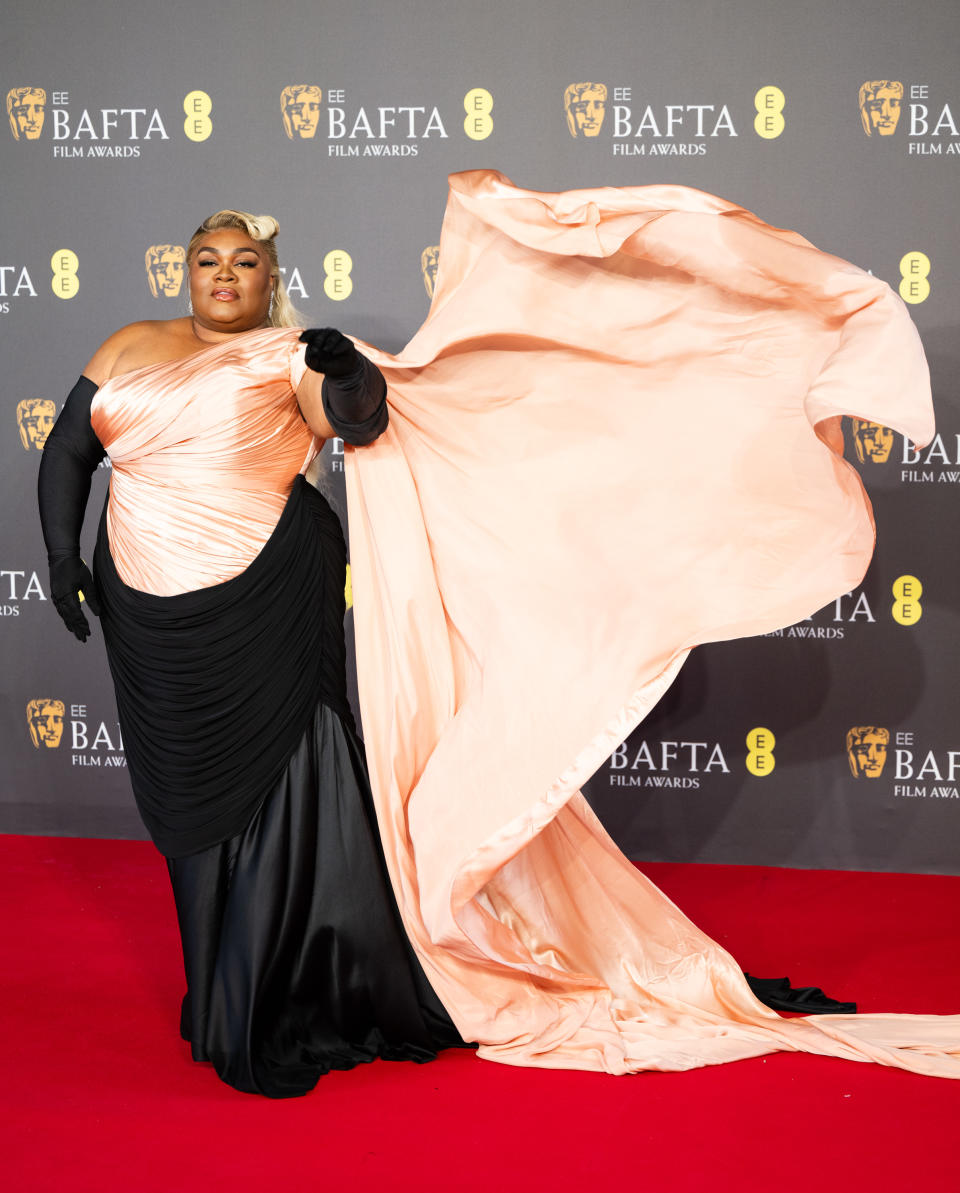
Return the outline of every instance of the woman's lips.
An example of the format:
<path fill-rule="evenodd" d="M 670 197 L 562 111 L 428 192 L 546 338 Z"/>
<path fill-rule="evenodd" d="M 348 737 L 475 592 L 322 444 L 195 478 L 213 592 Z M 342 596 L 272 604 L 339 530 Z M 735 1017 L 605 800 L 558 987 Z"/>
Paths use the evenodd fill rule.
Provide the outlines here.
<path fill-rule="evenodd" d="M 238 295 L 236 291 L 226 288 L 216 289 L 212 292 L 212 296 L 216 299 L 222 301 L 232 301 L 237 299 Z"/>

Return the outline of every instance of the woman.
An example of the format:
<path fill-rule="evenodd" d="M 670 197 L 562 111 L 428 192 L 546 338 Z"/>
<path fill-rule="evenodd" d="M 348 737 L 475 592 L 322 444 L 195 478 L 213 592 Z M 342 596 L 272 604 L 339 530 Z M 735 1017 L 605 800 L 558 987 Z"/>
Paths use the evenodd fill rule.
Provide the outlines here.
<path fill-rule="evenodd" d="M 874 527 L 861 484 L 839 457 L 839 415 L 852 412 L 924 440 L 932 430 L 924 358 L 910 321 L 884 284 L 719 199 L 676 186 L 545 194 L 520 190 L 492 172 L 454 176 L 440 250 L 441 265 L 429 318 L 399 358 L 363 348 L 386 377 L 392 414 L 374 443 L 346 453 L 360 691 L 381 841 L 407 935 L 457 1029 L 486 1057 L 518 1064 L 606 1070 L 681 1069 L 785 1049 L 870 1059 L 923 1072 L 960 1076 L 958 1022 L 914 1017 L 781 1019 L 756 1001 L 731 957 L 700 932 L 618 852 L 576 790 L 664 692 L 693 644 L 791 623 L 858 583 L 869 561 Z M 120 403 L 111 411 L 109 386 L 92 408 L 115 462 L 110 507 L 139 520 L 137 553 L 156 557 L 143 572 L 161 585 L 168 552 L 186 560 L 204 521 L 189 507 L 175 517 L 152 495 L 179 478 L 164 454 L 184 441 L 176 401 L 144 428 Z M 110 647 L 120 705 L 137 704 L 131 673 L 149 663 L 151 709 L 184 671 L 207 678 L 229 709 L 240 699 L 234 675 L 252 642 L 212 669 L 203 655 L 174 653 L 183 624 L 153 625 L 163 611 L 150 596 L 130 616 L 147 631 L 134 657 Z M 111 556 L 123 550 L 122 527 L 108 520 L 96 558 L 104 617 L 120 621 L 130 593 L 113 582 Z M 190 413 L 214 444 L 186 494 L 221 486 L 219 423 L 202 400 Z M 182 788 L 196 772 L 193 745 L 172 709 L 164 748 Z M 162 848 L 174 790 L 139 782 L 138 800 Z M 199 354 L 190 371 L 240 393 L 249 367 Z M 205 773 L 180 810 L 188 821 L 207 808 Z M 256 710 L 258 747 L 277 731 L 268 700 Z M 212 999 L 213 1013 L 251 983 L 243 972 Z M 182 595 L 190 617 L 198 595 L 221 587 L 216 575 Z M 285 659 L 258 660 L 255 675 L 285 674 Z M 244 572 L 255 589 L 266 549 Z M 135 470 L 141 477 L 136 504 L 124 495 Z M 150 390 L 158 379 L 149 366 L 138 375 Z M 215 696 L 204 688 L 196 700 L 202 713 Z M 350 421 L 373 418 L 370 399 Z M 144 731 L 146 761 L 160 750 Z M 330 379 L 325 416 L 334 427 Z M 315 657 L 296 642 L 298 661 Z"/>
<path fill-rule="evenodd" d="M 336 433 L 359 445 L 375 439 L 387 422 L 384 379 L 341 333 L 327 329 L 300 334 L 277 267 L 274 220 L 226 210 L 206 221 L 192 238 L 187 254 L 192 312 L 189 317 L 133 324 L 112 335 L 91 359 L 50 436 L 40 475 L 40 504 L 55 606 L 81 641 L 89 633 L 78 593 L 101 615 L 137 803 L 155 841 L 168 860 L 180 925 L 188 987 L 180 1026 L 196 1060 L 211 1060 L 224 1080 L 243 1089 L 281 1097 L 307 1092 L 323 1072 L 380 1056 L 425 1060 L 457 1037 L 407 945 L 383 869 L 363 762 L 346 697 L 343 635 L 345 547 L 337 518 L 302 476 L 322 441 Z M 95 555 L 96 586 L 79 557 L 79 536 L 91 473 L 106 450 L 114 461 L 111 488 Z"/>

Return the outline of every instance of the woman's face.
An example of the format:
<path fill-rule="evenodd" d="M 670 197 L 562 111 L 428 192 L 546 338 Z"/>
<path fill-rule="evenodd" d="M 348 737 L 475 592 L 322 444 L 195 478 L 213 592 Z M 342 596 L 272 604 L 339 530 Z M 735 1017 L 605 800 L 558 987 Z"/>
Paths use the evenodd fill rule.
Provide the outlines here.
<path fill-rule="evenodd" d="M 269 325 L 269 311 L 273 285 L 270 260 L 264 248 L 238 229 L 220 229 L 204 235 L 189 264 L 189 280 L 192 309 L 196 323 L 205 329 L 224 333 L 241 332 Z"/>

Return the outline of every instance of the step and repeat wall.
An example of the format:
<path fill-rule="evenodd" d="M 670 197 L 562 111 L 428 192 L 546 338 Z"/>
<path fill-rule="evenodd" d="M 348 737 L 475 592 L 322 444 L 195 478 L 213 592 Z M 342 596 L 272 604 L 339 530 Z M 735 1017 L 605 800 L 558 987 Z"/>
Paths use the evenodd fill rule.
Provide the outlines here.
<path fill-rule="evenodd" d="M 3 344 L 0 636 L 3 641 L 0 832 L 144 836 L 134 810 L 100 632 L 83 646 L 66 632 L 52 608 L 34 498 L 39 453 L 67 392 L 102 339 L 128 321 L 186 314 L 185 245 L 202 217 L 225 206 L 275 214 L 288 289 L 310 325 L 334 325 L 394 352 L 415 332 L 430 305 L 448 172 L 492 166 L 525 187 L 549 191 L 596 185 L 687 184 L 733 200 L 886 280 L 908 303 L 930 358 L 938 417 L 938 437 L 921 450 L 884 427 L 852 421 L 846 427 L 846 455 L 872 495 L 879 530 L 876 557 L 862 585 L 804 621 L 762 638 L 706 645 L 694 653 L 671 692 L 590 781 L 586 794 L 619 844 L 634 858 L 960 873 L 957 503 L 960 492 L 960 70 L 960 16 L 954 0 L 767 3 L 763 0 L 607 0 L 576 2 L 293 0 L 243 7 L 219 0 L 39 2 L 7 14 L 0 72 L 9 126 L 0 135 L 4 203 L 0 239 L 0 334 Z M 342 444 L 325 449 L 326 485 L 343 515 Z M 96 474 L 83 539 L 88 559 L 110 469 Z M 662 447 L 679 458 L 688 448 L 681 438 Z"/>

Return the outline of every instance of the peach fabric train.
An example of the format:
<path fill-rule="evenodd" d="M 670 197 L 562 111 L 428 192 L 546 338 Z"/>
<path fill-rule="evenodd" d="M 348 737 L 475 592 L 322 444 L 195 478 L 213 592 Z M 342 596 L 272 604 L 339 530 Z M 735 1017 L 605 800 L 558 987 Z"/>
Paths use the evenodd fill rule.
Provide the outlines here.
<path fill-rule="evenodd" d="M 495 172 L 453 176 L 433 305 L 424 326 L 398 358 L 369 349 L 390 383 L 391 425 L 374 446 L 346 452 L 359 679 L 366 743 L 385 851 L 407 930 L 435 987 L 466 1038 L 480 1041 L 480 1056 L 513 1064 L 625 1071 L 678 1070 L 781 1050 L 805 1050 L 960 1078 L 960 1017 L 886 1016 L 782 1018 L 755 1002 L 731 956 L 704 935 L 618 852 L 577 789 L 643 717 L 674 678 L 690 648 L 701 642 L 767 631 L 802 618 L 859 582 L 870 559 L 874 535 L 870 508 L 856 472 L 841 458 L 840 415 L 881 422 L 922 443 L 933 431 L 927 370 L 918 337 L 900 301 L 883 282 L 720 199 L 676 185 L 542 194 L 517 189 Z"/>

